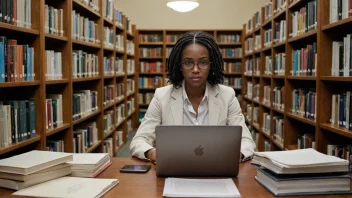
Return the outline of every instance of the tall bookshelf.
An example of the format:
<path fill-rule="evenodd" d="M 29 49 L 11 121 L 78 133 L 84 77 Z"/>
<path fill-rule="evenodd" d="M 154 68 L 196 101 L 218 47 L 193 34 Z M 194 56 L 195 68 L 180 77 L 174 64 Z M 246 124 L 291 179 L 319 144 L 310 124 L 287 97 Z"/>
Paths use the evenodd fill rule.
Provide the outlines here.
<path fill-rule="evenodd" d="M 63 0 L 59 1 L 39 0 L 31 0 L 31 28 L 21 27 L 4 22 L 0 22 L 1 36 L 5 36 L 9 39 L 16 39 L 18 45 L 29 44 L 34 50 L 34 70 L 35 76 L 33 80 L 25 82 L 0 82 L 0 101 L 15 100 L 28 100 L 33 98 L 35 102 L 35 135 L 29 138 L 0 147 L 0 159 L 33 149 L 46 150 L 50 142 L 60 141 L 59 148 L 63 139 L 64 145 L 61 151 L 68 152 L 74 152 L 74 131 L 90 122 L 95 122 L 97 131 L 96 142 L 91 135 L 91 142 L 82 152 L 102 153 L 108 146 L 112 151 L 114 157 L 128 136 L 128 122 L 134 122 L 129 118 L 136 116 L 133 109 L 128 110 L 128 101 L 136 101 L 134 91 L 127 93 L 127 79 L 135 79 L 134 74 L 127 74 L 127 59 L 134 60 L 135 47 L 131 47 L 132 52 L 127 51 L 128 43 L 136 43 L 135 26 L 130 23 L 129 19 L 114 7 L 112 1 L 102 0 L 96 0 L 88 5 L 82 0 Z M 90 98 L 95 104 L 94 110 L 73 120 L 75 102 L 74 98 L 77 90 L 87 90 L 96 91 L 97 95 Z M 47 107 L 52 110 L 53 106 L 48 105 L 49 94 L 60 94 L 62 98 L 62 122 L 53 128 L 47 125 Z M 47 60 L 46 50 L 52 50 L 56 52 L 61 52 L 62 72 L 62 77 L 50 78 Z M 75 36 L 73 30 L 80 31 L 79 27 L 74 25 L 77 21 L 73 20 L 73 13 L 88 19 L 93 25 L 85 28 L 92 33 L 84 35 L 83 39 Z M 74 63 L 75 57 L 72 53 L 79 53 L 79 49 L 91 55 L 84 57 L 87 62 L 83 70 L 75 69 Z M 56 33 L 49 24 L 55 23 L 62 21 L 63 34 Z M 96 72 L 90 66 L 94 65 L 94 60 L 97 60 L 98 68 Z M 125 108 L 117 115 L 118 107 L 123 104 Z M 116 86 L 120 82 L 122 89 L 119 93 Z M 62 19 L 59 14 L 51 16 L 49 14 L 59 13 L 62 8 Z M 73 72 L 80 70 L 82 75 Z M 51 7 L 53 9 L 48 12 L 47 7 Z M 115 35 L 121 35 L 120 41 Z M 122 67 L 118 68 L 118 59 Z M 56 69 L 51 75 L 55 76 Z M 110 113 L 109 118 L 105 117 Z M 105 128 L 106 123 L 110 124 Z"/>
<path fill-rule="evenodd" d="M 246 118 L 246 122 L 252 132 L 253 138 L 257 141 L 258 151 L 292 150 L 302 148 L 304 143 L 307 147 L 313 147 L 320 152 L 332 154 L 337 150 L 342 157 L 341 150 L 335 148 L 352 144 L 352 130 L 347 127 L 335 125 L 331 123 L 333 107 L 332 95 L 337 93 L 341 95 L 349 90 L 352 81 L 350 75 L 344 76 L 333 76 L 332 71 L 333 41 L 343 41 L 347 34 L 351 34 L 351 30 L 347 27 L 351 25 L 352 18 L 349 17 L 330 23 L 330 1 L 301 0 L 291 1 L 274 0 L 260 10 L 259 15 L 259 24 L 255 26 L 256 15 L 243 25 L 244 45 L 245 46 L 243 63 L 244 67 L 243 76 L 243 101 L 242 105 Z M 313 11 L 316 4 L 316 24 L 314 18 L 307 21 L 307 30 L 299 31 L 294 34 L 293 18 L 303 7 L 307 6 L 306 12 Z M 307 58 L 302 61 L 312 61 L 311 64 L 302 64 L 298 66 L 295 51 L 302 49 L 302 53 L 307 53 Z M 260 58 L 259 75 L 255 73 L 255 65 L 246 64 L 247 60 Z M 271 42 L 265 43 L 265 32 L 272 28 Z M 260 49 L 255 50 L 255 38 L 259 33 L 261 37 Z M 308 100 L 305 107 L 303 102 L 294 98 L 294 90 L 297 90 L 297 97 L 302 99 L 304 95 Z M 281 133 L 274 129 L 276 121 L 278 126 L 284 124 Z M 254 112 L 257 106 L 259 109 L 257 122 L 254 121 Z M 259 100 L 255 99 L 256 85 L 259 85 Z M 267 73 L 267 61 L 271 59 L 271 71 Z M 284 26 L 282 34 L 276 34 L 280 26 Z M 270 131 L 263 129 L 268 122 Z M 267 123 L 264 122 L 264 113 L 267 113 Z M 269 103 L 265 103 L 265 96 L 269 97 Z M 338 104 L 346 105 L 346 102 L 342 101 Z M 286 27 L 281 21 L 286 20 Z M 299 108 L 295 110 L 294 104 Z M 268 91 L 269 95 L 264 92 Z M 307 15 L 314 16 L 308 13 Z"/>
<path fill-rule="evenodd" d="M 140 123 L 146 111 L 156 89 L 157 88 L 167 85 L 167 63 L 169 54 L 178 39 L 185 33 L 189 31 L 193 31 L 195 30 L 179 29 L 138 29 L 136 35 L 138 35 L 138 56 L 136 66 L 137 64 L 138 80 L 135 82 L 138 83 L 138 96 L 137 106 L 138 124 Z M 242 30 L 238 29 L 224 29 L 220 30 L 200 30 L 208 33 L 216 39 L 218 45 L 222 51 L 225 67 L 225 84 L 233 87 L 239 99 L 241 99 L 242 76 L 242 43 L 241 38 Z"/>

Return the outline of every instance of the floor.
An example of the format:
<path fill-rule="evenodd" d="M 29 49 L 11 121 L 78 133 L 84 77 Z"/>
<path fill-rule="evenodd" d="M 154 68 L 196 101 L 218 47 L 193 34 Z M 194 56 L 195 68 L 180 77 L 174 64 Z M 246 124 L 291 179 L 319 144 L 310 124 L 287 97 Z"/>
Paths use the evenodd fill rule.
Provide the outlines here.
<path fill-rule="evenodd" d="M 129 133 L 128 137 L 126 142 L 118 152 L 116 155 L 116 157 L 131 157 L 129 150 L 129 147 L 132 139 L 135 135 L 136 134 L 136 130 L 134 131 Z"/>

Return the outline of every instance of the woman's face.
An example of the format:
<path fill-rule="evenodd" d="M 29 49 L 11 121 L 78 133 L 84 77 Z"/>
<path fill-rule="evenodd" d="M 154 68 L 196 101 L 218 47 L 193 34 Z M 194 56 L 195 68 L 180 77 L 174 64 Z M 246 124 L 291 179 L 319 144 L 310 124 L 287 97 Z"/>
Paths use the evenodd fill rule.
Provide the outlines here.
<path fill-rule="evenodd" d="M 188 86 L 195 87 L 200 87 L 205 85 L 209 74 L 210 68 L 210 62 L 209 53 L 206 47 L 202 45 L 198 44 L 191 44 L 187 46 L 186 46 L 182 52 L 181 64 L 181 68 L 185 81 L 185 82 Z"/>

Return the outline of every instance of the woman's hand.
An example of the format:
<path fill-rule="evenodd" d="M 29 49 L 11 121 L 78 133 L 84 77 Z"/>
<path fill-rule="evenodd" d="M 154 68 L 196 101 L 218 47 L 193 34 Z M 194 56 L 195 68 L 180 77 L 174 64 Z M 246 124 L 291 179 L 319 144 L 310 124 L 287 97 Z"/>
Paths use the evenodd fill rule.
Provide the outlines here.
<path fill-rule="evenodd" d="M 153 148 L 151 149 L 147 152 L 147 156 L 146 157 L 152 161 L 155 162 L 156 160 L 156 150 L 157 149 Z"/>

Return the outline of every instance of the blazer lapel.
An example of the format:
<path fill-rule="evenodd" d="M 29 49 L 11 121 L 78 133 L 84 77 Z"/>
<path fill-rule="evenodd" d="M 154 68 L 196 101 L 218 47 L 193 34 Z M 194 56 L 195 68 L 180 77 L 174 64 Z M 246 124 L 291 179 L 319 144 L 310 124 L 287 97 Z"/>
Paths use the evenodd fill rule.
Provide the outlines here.
<path fill-rule="evenodd" d="M 175 126 L 176 125 L 182 125 L 183 123 L 183 101 L 182 92 L 182 88 L 178 88 L 178 89 L 173 88 L 173 90 L 171 94 L 172 99 L 171 100 L 171 111 Z"/>
<path fill-rule="evenodd" d="M 208 90 L 209 102 L 208 100 L 209 111 L 208 116 L 209 114 L 209 125 L 217 125 L 218 123 L 219 116 L 220 112 L 220 102 L 217 96 L 219 92 L 218 87 L 217 85 L 212 86 L 208 84 L 207 83 L 208 88 L 209 92 Z"/>

